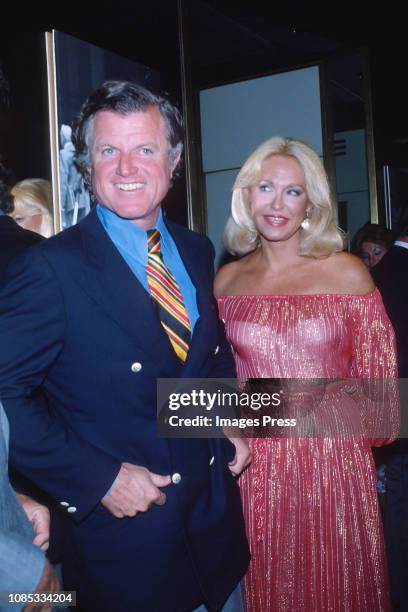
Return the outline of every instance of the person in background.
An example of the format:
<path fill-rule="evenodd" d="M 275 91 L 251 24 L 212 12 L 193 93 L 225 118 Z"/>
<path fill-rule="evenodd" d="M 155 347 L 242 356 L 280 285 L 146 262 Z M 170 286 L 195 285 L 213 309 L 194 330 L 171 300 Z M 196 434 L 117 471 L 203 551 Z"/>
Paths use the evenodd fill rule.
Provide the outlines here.
<path fill-rule="evenodd" d="M 408 438 L 401 438 L 387 449 L 388 451 L 382 459 L 385 463 L 385 489 L 384 526 L 390 573 L 391 593 L 395 611 L 408 611 Z M 386 310 L 395 330 L 397 343 L 398 365 L 399 376 L 404 387 L 401 397 L 408 398 L 408 236 L 408 222 L 402 228 L 396 240 L 382 260 L 372 271 L 373 278 L 382 296 Z M 403 408 L 403 433 L 407 436 L 407 404 Z"/>
<path fill-rule="evenodd" d="M 38 178 L 29 178 L 16 183 L 11 190 L 11 194 L 14 198 L 14 209 L 10 214 L 19 225 L 24 228 L 35 232 L 46 238 L 50 237 L 54 233 L 53 228 L 52 199 L 52 191 L 50 182 L 44 179 Z"/>
<path fill-rule="evenodd" d="M 8 181 L 10 173 L 0 161 L 0 287 L 4 279 L 7 267 L 11 259 L 27 248 L 42 241 L 43 237 L 36 233 L 20 227 L 10 216 L 14 208 L 14 199 L 9 190 Z"/>
<path fill-rule="evenodd" d="M 357 231 L 351 242 L 351 252 L 359 257 L 370 269 L 377 265 L 384 256 L 393 243 L 393 236 L 392 231 L 377 224 L 367 223 Z"/>
<path fill-rule="evenodd" d="M 245 580 L 245 601 L 247 612 L 314 610 L 319 611 L 379 612 L 389 610 L 389 596 L 384 545 L 371 446 L 391 442 L 398 428 L 398 395 L 395 382 L 396 365 L 394 333 L 368 271 L 359 259 L 343 251 L 343 238 L 335 224 L 328 180 L 320 158 L 307 144 L 296 140 L 274 136 L 261 145 L 243 165 L 233 186 L 232 207 L 225 233 L 226 248 L 242 258 L 221 268 L 214 284 L 220 312 L 235 358 L 239 380 L 279 378 L 285 401 L 285 385 L 296 384 L 300 389 L 290 407 L 299 411 L 293 435 L 276 427 L 251 440 L 252 464 L 239 479 L 252 558 Z M 387 406 L 376 402 L 359 382 L 350 385 L 349 379 L 381 379 L 387 390 Z M 304 427 L 313 422 L 312 434 L 303 436 Z M 316 394 L 317 404 L 307 404 Z M 383 436 L 376 435 L 378 425 Z"/>
<path fill-rule="evenodd" d="M 381 294 L 389 317 L 394 327 L 396 334 L 398 357 L 399 378 L 408 378 L 408 223 L 401 230 L 396 240 L 381 261 L 371 272 L 374 280 Z"/>

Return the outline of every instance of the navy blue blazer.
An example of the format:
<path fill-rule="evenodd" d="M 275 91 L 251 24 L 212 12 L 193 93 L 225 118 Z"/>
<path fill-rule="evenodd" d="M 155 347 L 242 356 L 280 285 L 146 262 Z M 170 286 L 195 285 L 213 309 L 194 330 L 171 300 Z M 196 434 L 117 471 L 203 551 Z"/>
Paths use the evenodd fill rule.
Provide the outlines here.
<path fill-rule="evenodd" d="M 235 449 L 226 439 L 159 439 L 156 434 L 156 378 L 234 377 L 234 363 L 212 295 L 214 249 L 207 238 L 170 222 L 166 222 L 197 292 L 199 314 L 185 365 L 181 365 L 170 345 L 150 297 L 127 266 L 93 211 L 81 223 L 42 243 L 16 259 L 11 265 L 8 283 L 0 294 L 0 396 L 9 419 L 11 432 L 10 459 L 19 470 L 62 504 L 66 517 L 63 563 L 66 587 L 77 590 L 80 604 L 85 610 L 183 612 L 204 602 L 218 610 L 245 572 L 249 558 L 237 485 L 227 466 Z M 122 461 L 144 466 L 158 474 L 181 474 L 181 482 L 167 486 L 165 506 L 155 506 L 133 518 L 116 519 L 99 503 L 115 479 Z"/>

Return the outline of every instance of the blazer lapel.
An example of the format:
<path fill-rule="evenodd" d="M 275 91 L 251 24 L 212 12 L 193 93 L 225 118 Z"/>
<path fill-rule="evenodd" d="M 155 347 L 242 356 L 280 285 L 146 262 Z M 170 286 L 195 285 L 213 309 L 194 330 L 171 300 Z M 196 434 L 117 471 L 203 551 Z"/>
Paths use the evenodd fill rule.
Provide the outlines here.
<path fill-rule="evenodd" d="M 203 291 L 202 274 L 198 265 L 196 256 L 194 258 L 194 250 L 196 246 L 194 243 L 194 233 L 187 237 L 191 240 L 186 240 L 185 229 L 174 224 L 165 219 L 166 225 L 175 242 L 181 258 L 191 280 L 196 290 L 196 295 L 199 318 L 194 329 L 194 334 L 196 331 L 197 325 L 200 321 L 202 313 L 203 299 L 204 296 Z"/>
<path fill-rule="evenodd" d="M 184 377 L 194 376 L 193 372 L 200 371 L 199 363 L 204 355 L 206 355 L 211 336 L 212 326 L 215 322 L 209 315 L 208 301 L 212 297 L 206 294 L 207 288 L 203 281 L 203 275 L 199 265 L 200 261 L 198 257 L 194 257 L 196 246 L 194 243 L 194 234 L 189 234 L 186 239 L 185 230 L 166 220 L 166 224 L 168 229 L 172 235 L 191 281 L 195 287 L 199 317 L 195 325 L 186 361 L 179 376 Z"/>
<path fill-rule="evenodd" d="M 137 279 L 111 240 L 99 221 L 96 211 L 92 211 L 78 226 L 82 237 L 82 247 L 85 254 L 85 266 L 81 266 L 81 272 L 78 280 L 87 294 L 102 307 L 109 316 L 150 355 L 153 359 L 163 361 L 177 359 L 157 316 L 154 304 L 149 294 Z"/>

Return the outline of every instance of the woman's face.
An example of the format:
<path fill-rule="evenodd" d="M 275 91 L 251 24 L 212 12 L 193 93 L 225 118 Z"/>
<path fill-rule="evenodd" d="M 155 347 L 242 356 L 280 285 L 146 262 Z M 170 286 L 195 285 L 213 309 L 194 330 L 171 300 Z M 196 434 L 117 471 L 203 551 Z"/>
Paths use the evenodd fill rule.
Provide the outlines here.
<path fill-rule="evenodd" d="M 43 214 L 39 209 L 34 207 L 25 205 L 25 204 L 15 200 L 14 205 L 14 211 L 10 215 L 20 226 L 26 229 L 39 233 L 41 228 Z"/>
<path fill-rule="evenodd" d="M 250 202 L 252 217 L 256 228 L 261 237 L 270 242 L 277 242 L 298 239 L 300 227 L 309 205 L 309 201 L 306 189 L 304 173 L 302 168 L 296 159 L 292 157 L 279 155 L 272 155 L 263 162 L 262 167 L 261 177 L 257 184 L 249 188 Z"/>
<path fill-rule="evenodd" d="M 364 262 L 368 268 L 372 268 L 380 261 L 387 251 L 386 247 L 379 244 L 367 241 L 364 241 L 361 246 L 360 257 Z"/>

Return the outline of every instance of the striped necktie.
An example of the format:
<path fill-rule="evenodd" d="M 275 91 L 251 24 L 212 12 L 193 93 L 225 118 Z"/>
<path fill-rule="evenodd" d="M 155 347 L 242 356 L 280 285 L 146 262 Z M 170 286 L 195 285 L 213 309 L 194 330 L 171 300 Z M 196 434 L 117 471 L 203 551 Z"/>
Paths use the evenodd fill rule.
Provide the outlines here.
<path fill-rule="evenodd" d="M 156 230 L 150 230 L 147 232 L 148 242 L 148 258 L 146 270 L 147 280 L 151 295 L 157 304 L 158 312 L 161 323 L 169 338 L 171 345 L 182 363 L 186 361 L 191 331 L 190 322 L 178 284 L 175 278 L 166 267 L 163 261 L 160 244 L 160 233 Z"/>

